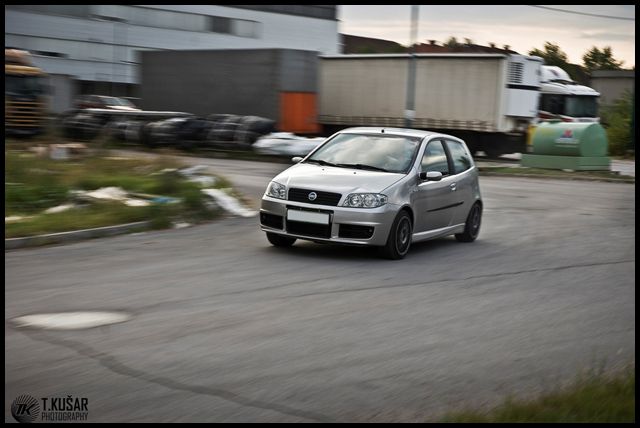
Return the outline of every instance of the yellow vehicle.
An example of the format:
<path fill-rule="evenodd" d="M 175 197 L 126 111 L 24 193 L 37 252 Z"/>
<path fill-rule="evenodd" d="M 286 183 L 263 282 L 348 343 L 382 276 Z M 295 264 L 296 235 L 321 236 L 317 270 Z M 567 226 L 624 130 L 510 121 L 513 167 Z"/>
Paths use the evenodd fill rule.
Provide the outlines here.
<path fill-rule="evenodd" d="M 45 96 L 45 79 L 47 75 L 31 62 L 28 52 L 14 49 L 5 49 L 5 135 L 35 135 L 42 132 L 47 112 Z"/>

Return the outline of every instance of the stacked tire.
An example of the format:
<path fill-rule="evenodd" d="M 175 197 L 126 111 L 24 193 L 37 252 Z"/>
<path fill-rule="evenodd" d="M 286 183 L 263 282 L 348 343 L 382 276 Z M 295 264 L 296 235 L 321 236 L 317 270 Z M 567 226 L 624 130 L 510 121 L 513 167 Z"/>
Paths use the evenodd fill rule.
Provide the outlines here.
<path fill-rule="evenodd" d="M 94 139 L 100 134 L 104 124 L 102 119 L 94 115 L 81 112 L 67 115 L 62 120 L 62 130 L 65 138 L 87 141 Z"/>

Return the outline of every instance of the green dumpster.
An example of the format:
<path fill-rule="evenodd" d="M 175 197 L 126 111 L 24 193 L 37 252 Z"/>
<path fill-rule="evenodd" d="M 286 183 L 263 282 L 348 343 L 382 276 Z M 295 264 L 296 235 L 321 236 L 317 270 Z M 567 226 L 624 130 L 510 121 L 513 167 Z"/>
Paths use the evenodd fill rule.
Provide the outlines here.
<path fill-rule="evenodd" d="M 532 130 L 530 153 L 523 154 L 521 165 L 527 167 L 554 169 L 589 170 L 610 170 L 610 159 L 608 155 L 608 142 L 605 130 L 599 123 L 591 122 L 542 122 Z"/>

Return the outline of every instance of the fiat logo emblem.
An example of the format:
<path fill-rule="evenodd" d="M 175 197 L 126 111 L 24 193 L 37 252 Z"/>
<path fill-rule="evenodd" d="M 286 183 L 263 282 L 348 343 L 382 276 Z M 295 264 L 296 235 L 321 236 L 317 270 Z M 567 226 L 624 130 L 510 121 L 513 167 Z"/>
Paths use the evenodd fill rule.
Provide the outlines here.
<path fill-rule="evenodd" d="M 308 194 L 308 198 L 310 201 L 314 201 L 317 197 L 317 194 L 314 192 L 312 192 Z"/>

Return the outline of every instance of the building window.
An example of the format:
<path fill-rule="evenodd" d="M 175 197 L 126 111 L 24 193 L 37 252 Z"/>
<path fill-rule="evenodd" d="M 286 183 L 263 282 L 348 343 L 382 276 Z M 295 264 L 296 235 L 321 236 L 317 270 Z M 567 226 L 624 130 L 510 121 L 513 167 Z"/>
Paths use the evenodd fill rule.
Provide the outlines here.
<path fill-rule="evenodd" d="M 322 19 L 333 20 L 337 20 L 337 6 L 333 5 L 229 5 L 229 7 L 248 9 L 257 11 L 302 16 Z"/>
<path fill-rule="evenodd" d="M 74 17 L 87 18 L 117 22 L 122 22 L 128 24 L 187 31 L 210 32 L 232 35 L 242 37 L 259 38 L 259 22 L 248 20 L 183 12 L 161 10 L 152 8 L 133 6 L 113 5 L 7 5 L 6 9 Z"/>
<path fill-rule="evenodd" d="M 232 34 L 240 37 L 244 37 L 257 38 L 258 36 L 258 30 L 257 32 L 258 23 L 253 21 L 243 20 L 233 19 Z"/>
<path fill-rule="evenodd" d="M 211 24 L 211 31 L 217 33 L 230 34 L 231 32 L 231 19 L 229 18 L 214 16 L 210 16 Z"/>
<path fill-rule="evenodd" d="M 241 37 L 258 38 L 258 29 L 259 23 L 254 21 L 246 20 L 215 16 L 210 16 L 210 27 L 212 32 L 237 36 Z"/>
<path fill-rule="evenodd" d="M 32 54 L 36 55 L 52 57 L 67 58 L 68 58 L 68 55 L 64 53 L 47 51 L 31 51 Z"/>

